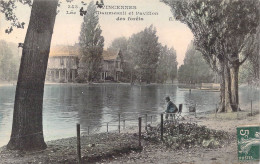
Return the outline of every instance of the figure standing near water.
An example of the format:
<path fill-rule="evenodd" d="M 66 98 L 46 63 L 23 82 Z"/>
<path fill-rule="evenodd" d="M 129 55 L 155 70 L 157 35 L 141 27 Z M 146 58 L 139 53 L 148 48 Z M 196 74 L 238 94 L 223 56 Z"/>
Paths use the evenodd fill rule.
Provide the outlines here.
<path fill-rule="evenodd" d="M 167 106 L 165 111 L 166 113 L 166 117 L 164 118 L 168 119 L 169 115 L 170 115 L 172 118 L 174 114 L 178 112 L 178 109 L 175 104 L 171 101 L 169 96 L 168 95 L 165 99 L 167 103 Z"/>

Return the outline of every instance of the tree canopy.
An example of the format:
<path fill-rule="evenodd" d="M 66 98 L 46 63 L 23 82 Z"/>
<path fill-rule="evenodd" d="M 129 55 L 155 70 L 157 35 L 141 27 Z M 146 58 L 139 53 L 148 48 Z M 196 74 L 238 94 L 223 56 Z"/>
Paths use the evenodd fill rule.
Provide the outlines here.
<path fill-rule="evenodd" d="M 209 66 L 203 58 L 202 53 L 197 50 L 196 50 L 194 45 L 193 44 L 193 40 L 189 45 L 185 55 L 184 62 L 184 64 L 180 66 L 179 70 L 178 71 L 178 81 L 182 83 L 202 83 L 213 82 L 213 78 L 214 76 L 213 72 L 210 68 Z"/>
<path fill-rule="evenodd" d="M 145 82 L 150 83 L 154 78 L 154 77 L 158 63 L 158 59 L 160 52 L 160 48 L 158 40 L 158 37 L 156 33 L 156 29 L 151 25 L 151 26 L 136 34 L 133 34 L 129 40 L 128 51 L 129 55 L 131 56 L 133 60 L 134 68 L 136 70 L 138 79 L 142 81 L 147 81 Z"/>
<path fill-rule="evenodd" d="M 93 1 L 88 5 L 88 6 L 86 15 L 84 16 L 82 25 L 81 26 L 81 30 L 79 38 L 80 52 L 80 61 L 79 76 L 82 80 L 91 81 L 99 78 L 101 69 L 102 69 L 102 55 L 104 44 L 104 37 L 101 35 L 102 31 L 99 24 L 99 18 L 97 14 L 96 13 L 96 7 Z"/>
<path fill-rule="evenodd" d="M 17 46 L 13 43 L 8 43 L 3 40 L 0 40 L 0 80 L 5 81 L 13 81 L 17 80 L 18 73 L 19 67 L 20 58 L 18 54 Z"/>
<path fill-rule="evenodd" d="M 163 2 L 171 7 L 173 15 L 177 20 L 183 22 L 189 27 L 193 34 L 196 47 L 202 54 L 204 58 L 211 67 L 214 70 L 220 74 L 221 79 L 221 94 L 220 111 L 229 110 L 234 111 L 238 109 L 239 100 L 238 95 L 238 76 L 239 68 L 247 59 L 250 53 L 243 55 L 239 55 L 244 49 L 246 44 L 251 41 L 251 39 L 256 32 L 256 29 L 259 23 L 259 6 L 260 2 L 256 0 L 249 1 L 245 0 L 218 0 L 220 1 L 202 0 L 187 1 L 177 0 L 162 0 Z"/>
<path fill-rule="evenodd" d="M 176 60 L 177 56 L 176 55 L 176 50 L 175 52 L 174 48 L 169 48 L 166 46 L 161 46 L 160 51 L 160 55 L 158 61 L 158 65 L 156 71 L 156 81 L 160 83 L 165 83 L 168 79 L 172 81 L 177 77 L 177 66 L 178 64 Z"/>

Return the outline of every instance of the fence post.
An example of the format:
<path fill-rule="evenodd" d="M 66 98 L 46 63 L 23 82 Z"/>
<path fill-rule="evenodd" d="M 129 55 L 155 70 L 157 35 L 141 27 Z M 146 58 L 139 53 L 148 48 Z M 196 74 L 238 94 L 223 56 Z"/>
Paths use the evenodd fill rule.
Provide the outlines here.
<path fill-rule="evenodd" d="M 196 107 L 196 103 L 195 106 L 195 119 L 196 117 L 196 109 L 197 111 Z"/>
<path fill-rule="evenodd" d="M 123 127 L 125 130 L 125 120 L 123 120 Z"/>
<path fill-rule="evenodd" d="M 161 115 L 161 139 L 163 142 L 163 112 Z"/>
<path fill-rule="evenodd" d="M 81 150 L 80 135 L 80 124 L 75 125 L 77 126 L 77 149 L 78 159 L 78 163 L 81 164 Z"/>
<path fill-rule="evenodd" d="M 179 121 L 177 124 L 178 130 L 178 132 L 177 135 L 179 139 Z"/>
<path fill-rule="evenodd" d="M 145 115 L 145 130 L 147 130 L 147 117 L 148 117 L 146 113 Z"/>
<path fill-rule="evenodd" d="M 120 134 L 120 113 L 119 115 L 119 123 L 118 128 Z"/>
<path fill-rule="evenodd" d="M 138 123 L 139 127 L 139 146 L 141 146 L 141 126 L 142 118 L 140 116 L 138 119 L 139 121 L 139 125 Z"/>
<path fill-rule="evenodd" d="M 216 104 L 215 117 L 216 119 L 217 115 L 217 113 L 218 107 L 217 109 L 217 104 Z"/>
<path fill-rule="evenodd" d="M 107 133 L 108 131 L 108 125 L 109 123 L 107 121 Z"/>
<path fill-rule="evenodd" d="M 252 111 L 252 99 L 251 102 L 251 116 L 253 116 Z"/>
<path fill-rule="evenodd" d="M 238 119 L 239 107 L 238 105 L 237 108 L 237 119 Z"/>
<path fill-rule="evenodd" d="M 89 136 L 90 129 L 89 125 L 88 128 L 88 134 Z"/>

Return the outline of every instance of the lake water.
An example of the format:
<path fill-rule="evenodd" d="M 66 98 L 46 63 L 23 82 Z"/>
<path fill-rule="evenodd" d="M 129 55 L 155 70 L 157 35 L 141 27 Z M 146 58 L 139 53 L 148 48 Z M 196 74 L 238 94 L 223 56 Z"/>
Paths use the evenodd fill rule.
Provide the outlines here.
<path fill-rule="evenodd" d="M 87 133 L 88 129 L 90 133 L 94 133 L 106 131 L 106 123 L 109 122 L 109 130 L 116 130 L 118 123 L 118 114 L 121 114 L 121 120 L 126 120 L 126 126 L 130 126 L 137 125 L 138 116 L 143 116 L 144 114 L 153 115 L 153 121 L 159 120 L 160 116 L 159 112 L 164 112 L 166 104 L 164 100 L 165 96 L 170 96 L 172 100 L 175 104 L 183 104 L 183 112 L 187 112 L 190 105 L 197 104 L 197 112 L 214 111 L 219 98 L 219 92 L 209 92 L 198 90 L 193 90 L 190 94 L 188 90 L 178 88 L 178 85 L 159 85 L 137 86 L 132 86 L 128 84 L 99 84 L 87 85 L 65 84 L 54 84 L 52 85 L 45 85 L 43 109 L 43 120 L 44 136 L 46 141 L 61 138 L 76 136 L 76 123 L 80 123 L 82 132 Z M 15 92 L 15 86 L 0 86 L 0 147 L 8 143 L 11 132 L 13 108 Z M 248 87 L 240 87 L 240 104 L 247 106 L 252 98 L 254 103 L 259 100 L 259 90 Z"/>

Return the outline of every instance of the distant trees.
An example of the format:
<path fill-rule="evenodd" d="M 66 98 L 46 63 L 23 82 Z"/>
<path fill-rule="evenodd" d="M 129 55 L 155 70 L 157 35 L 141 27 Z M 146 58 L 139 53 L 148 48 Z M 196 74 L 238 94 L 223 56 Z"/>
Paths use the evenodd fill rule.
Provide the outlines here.
<path fill-rule="evenodd" d="M 79 38 L 79 43 L 80 47 L 79 54 L 80 52 L 79 73 L 79 80 L 88 81 L 92 81 L 99 78 L 102 67 L 102 55 L 104 44 L 104 37 L 101 35 L 102 31 L 99 24 L 99 19 L 97 14 L 96 13 L 96 7 L 93 1 L 88 5 L 86 16 L 85 14 L 84 19 L 84 20 L 81 26 L 81 30 Z"/>
<path fill-rule="evenodd" d="M 156 34 L 156 30 L 151 24 L 151 26 L 138 33 L 131 36 L 129 40 L 128 51 L 129 54 L 133 60 L 133 67 L 136 73 L 136 77 L 137 77 L 139 81 L 144 81 L 148 83 L 148 84 L 155 79 L 156 67 L 157 69 L 158 62 L 158 58 L 160 54 L 160 48 L 158 40 L 158 36 Z"/>
<path fill-rule="evenodd" d="M 176 52 L 173 48 L 169 48 L 166 46 L 161 46 L 160 49 L 160 53 L 158 61 L 158 65 L 156 71 L 156 82 L 161 83 L 165 83 L 169 78 L 173 84 L 173 80 L 177 77 L 177 64 L 178 64 L 176 60 Z"/>
<path fill-rule="evenodd" d="M 120 49 L 122 52 L 123 53 L 125 54 L 127 50 L 128 40 L 126 37 L 118 37 L 120 38 L 115 38 L 112 42 L 109 48 L 118 49 Z"/>
<path fill-rule="evenodd" d="M 213 72 L 209 66 L 203 58 L 201 52 L 197 51 L 194 46 L 192 41 L 189 45 L 187 51 L 185 55 L 184 64 L 179 67 L 178 74 L 178 81 L 182 83 L 198 83 L 205 82 L 203 83 L 209 82 L 213 82 L 213 78 L 214 76 Z"/>
<path fill-rule="evenodd" d="M 108 48 L 120 49 L 123 55 L 124 62 L 123 65 L 123 77 L 124 81 L 132 82 L 136 81 L 140 82 L 140 81 L 148 83 L 153 82 L 164 83 L 168 80 L 172 81 L 176 78 L 177 74 L 177 69 L 176 52 L 173 48 L 169 48 L 166 46 L 162 46 L 158 41 L 158 37 L 156 33 L 156 29 L 151 25 L 151 26 L 144 29 L 144 30 L 132 35 L 129 39 L 122 37 L 117 38 L 113 40 L 111 46 Z"/>
<path fill-rule="evenodd" d="M 20 58 L 17 51 L 14 50 L 17 50 L 17 45 L 10 43 L 8 43 L 2 40 L 0 40 L 0 81 L 13 81 L 17 80 L 19 67 L 20 59 Z"/>
<path fill-rule="evenodd" d="M 250 52 L 243 55 L 240 54 L 244 52 L 245 45 L 251 42 L 253 36 L 256 32 L 256 28 L 259 23 L 259 9 L 260 2 L 257 0 L 248 1 L 244 0 L 239 1 L 233 0 L 226 1 L 226 0 L 213 1 L 209 0 L 188 1 L 176 0 L 161 0 L 171 7 L 173 15 L 176 19 L 186 24 L 190 29 L 194 35 L 194 42 L 197 48 L 202 54 L 204 58 L 211 67 L 214 70 L 219 73 L 221 84 L 221 96 L 219 106 L 219 111 L 237 111 L 239 102 L 238 93 L 238 77 L 239 67 L 249 58 Z"/>

